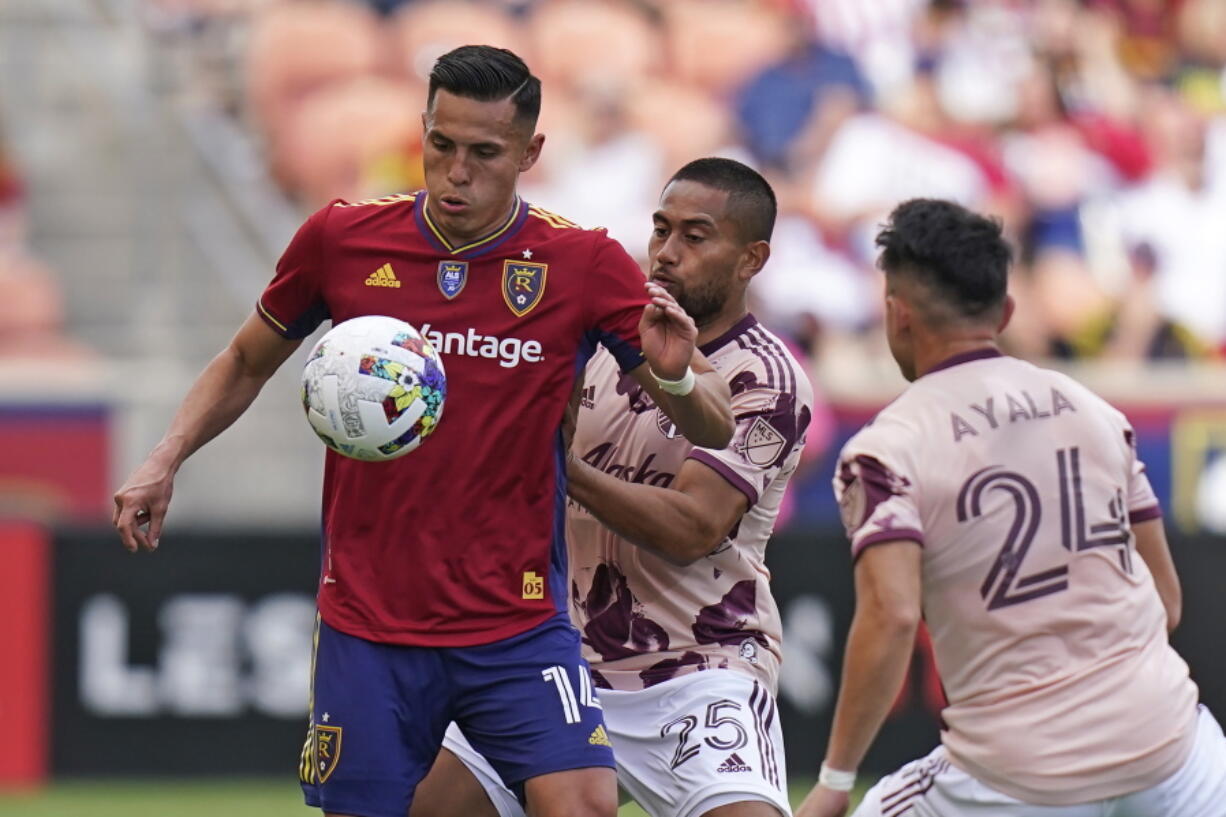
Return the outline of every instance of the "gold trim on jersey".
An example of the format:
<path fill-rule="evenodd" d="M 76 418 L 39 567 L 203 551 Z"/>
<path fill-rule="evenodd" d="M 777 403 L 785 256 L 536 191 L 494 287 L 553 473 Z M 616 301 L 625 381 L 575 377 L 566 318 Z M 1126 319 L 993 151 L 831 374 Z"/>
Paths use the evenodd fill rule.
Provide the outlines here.
<path fill-rule="evenodd" d="M 257 307 L 260 313 L 263 315 L 282 331 L 288 333 L 289 329 L 267 310 L 262 303 L 262 299 L 257 300 Z"/>
<path fill-rule="evenodd" d="M 559 229 L 582 229 L 581 226 L 561 216 L 533 205 L 529 205 L 529 214 L 545 221 L 552 226 Z"/>
<path fill-rule="evenodd" d="M 447 250 L 454 255 L 472 250 L 493 241 L 508 231 L 516 221 L 521 212 L 524 203 L 517 196 L 516 204 L 513 208 L 507 221 L 496 231 L 480 239 L 458 247 L 453 246 L 435 225 L 431 219 L 427 206 L 422 203 L 422 216 L 424 222 L 434 235 Z"/>
<path fill-rule="evenodd" d="M 332 206 L 337 207 L 376 206 L 384 206 L 404 202 L 413 202 L 416 197 L 417 193 L 404 193 L 402 194 L 396 194 L 375 198 L 367 199 L 349 203 L 345 202 L 337 202 Z"/>
<path fill-rule="evenodd" d="M 301 752 L 299 769 L 300 781 L 306 784 L 316 783 L 315 766 L 316 742 L 315 738 L 316 732 L 314 723 L 315 687 L 316 662 L 318 649 L 320 625 L 320 615 L 317 610 L 313 630 L 310 669 L 310 679 L 308 699 L 308 733 Z"/>

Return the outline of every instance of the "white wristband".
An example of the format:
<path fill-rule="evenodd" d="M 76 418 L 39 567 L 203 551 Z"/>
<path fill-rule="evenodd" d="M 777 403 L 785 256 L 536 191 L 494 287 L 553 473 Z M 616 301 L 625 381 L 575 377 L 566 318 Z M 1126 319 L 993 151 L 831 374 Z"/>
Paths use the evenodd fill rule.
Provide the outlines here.
<path fill-rule="evenodd" d="M 855 771 L 846 771 L 830 768 L 823 762 L 820 768 L 818 780 L 819 784 L 834 791 L 846 792 L 851 791 L 854 787 L 857 774 Z"/>
<path fill-rule="evenodd" d="M 670 380 L 662 379 L 652 371 L 651 374 L 663 392 L 677 396 L 686 396 L 693 390 L 696 384 L 696 376 L 691 367 L 687 367 L 686 371 L 682 378 L 675 380 Z"/>

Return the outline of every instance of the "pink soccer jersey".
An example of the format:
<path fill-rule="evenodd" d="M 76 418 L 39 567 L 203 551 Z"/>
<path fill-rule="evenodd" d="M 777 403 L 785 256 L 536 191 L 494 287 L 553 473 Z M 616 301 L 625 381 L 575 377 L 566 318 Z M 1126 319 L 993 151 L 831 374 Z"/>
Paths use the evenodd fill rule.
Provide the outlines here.
<path fill-rule="evenodd" d="M 922 544 L 923 610 L 947 696 L 942 739 L 953 762 L 988 785 L 1030 803 L 1060 805 L 1109 798 L 1157 784 L 1178 769 L 1191 751 L 1198 693 L 1185 664 L 1168 644 L 1165 613 L 1147 565 L 1135 552 L 1130 523 L 1160 517 L 1157 501 L 1135 452 L 1132 430 L 1123 415 L 1071 378 L 989 350 L 958 356 L 920 378 L 844 446 L 833 482 L 855 556 L 879 542 L 910 539 Z"/>
<path fill-rule="evenodd" d="M 804 372 L 780 340 L 748 316 L 726 333 L 701 348 L 714 367 L 730 383 L 737 430 L 729 447 L 719 451 L 692 447 L 631 377 L 620 375 L 614 357 L 599 351 L 587 368 L 573 450 L 588 464 L 627 481 L 669 487 L 687 457 L 709 466 L 747 497 L 749 509 L 714 552 L 687 567 L 677 567 L 615 535 L 573 501 L 568 507 L 567 530 L 572 596 L 571 612 L 599 686 L 621 690 L 643 689 L 685 673 L 712 668 L 729 668 L 746 673 L 775 689 L 780 656 L 781 620 L 770 591 L 764 552 L 789 478 L 799 461 L 812 411 L 813 390 Z"/>

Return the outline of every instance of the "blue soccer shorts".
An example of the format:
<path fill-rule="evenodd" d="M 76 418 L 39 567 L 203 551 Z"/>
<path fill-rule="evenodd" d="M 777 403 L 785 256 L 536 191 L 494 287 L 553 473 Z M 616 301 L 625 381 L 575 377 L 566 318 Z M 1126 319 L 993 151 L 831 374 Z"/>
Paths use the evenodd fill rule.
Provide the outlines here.
<path fill-rule="evenodd" d="M 520 792 L 525 780 L 548 773 L 595 766 L 614 767 L 613 756 L 586 662 L 581 657 L 579 635 L 563 613 L 506 640 L 472 647 L 434 648 L 381 644 L 344 634 L 319 621 L 317 625 L 309 730 L 299 769 L 306 802 L 327 812 L 366 817 L 405 817 L 416 786 L 432 766 L 450 720 L 459 724 L 474 748 L 487 758 L 505 782 Z"/>

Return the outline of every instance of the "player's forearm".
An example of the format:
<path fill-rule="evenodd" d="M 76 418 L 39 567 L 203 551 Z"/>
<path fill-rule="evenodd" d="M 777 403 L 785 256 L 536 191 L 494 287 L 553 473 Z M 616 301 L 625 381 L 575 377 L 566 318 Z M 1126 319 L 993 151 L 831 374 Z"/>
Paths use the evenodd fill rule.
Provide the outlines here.
<path fill-rule="evenodd" d="M 176 472 L 184 460 L 206 443 L 226 429 L 249 407 L 272 372 L 252 370 L 233 346 L 228 346 L 206 366 L 191 387 L 177 411 L 165 435 L 151 453 L 149 459 L 158 462 L 171 473 Z"/>
<path fill-rule="evenodd" d="M 568 494 L 590 511 L 600 522 L 623 538 L 679 566 L 686 566 L 708 554 L 720 544 L 726 531 L 715 530 L 698 502 L 681 492 L 661 487 L 623 481 L 572 457 L 568 469 Z"/>
<path fill-rule="evenodd" d="M 730 403 L 730 392 L 727 382 L 714 370 L 696 372 L 696 383 L 694 389 L 684 397 L 661 392 L 653 396 L 662 409 L 676 425 L 679 430 L 693 445 L 706 448 L 723 449 L 731 441 L 735 426 Z"/>
<path fill-rule="evenodd" d="M 870 606 L 865 609 L 857 609 L 848 638 L 838 701 L 825 761 L 832 768 L 849 771 L 857 769 L 875 738 L 901 687 L 912 653 L 918 618 Z"/>

